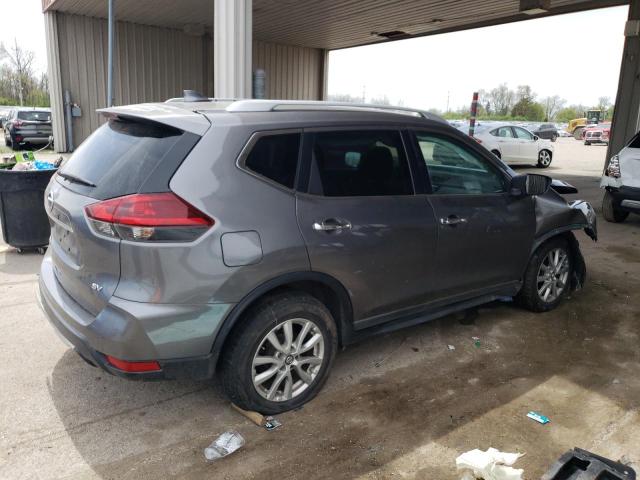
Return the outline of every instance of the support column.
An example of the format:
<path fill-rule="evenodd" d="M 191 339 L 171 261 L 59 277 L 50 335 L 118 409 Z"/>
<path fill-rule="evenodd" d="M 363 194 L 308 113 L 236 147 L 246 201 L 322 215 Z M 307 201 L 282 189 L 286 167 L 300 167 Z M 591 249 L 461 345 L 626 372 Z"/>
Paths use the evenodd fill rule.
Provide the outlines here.
<path fill-rule="evenodd" d="M 46 11 L 44 14 L 47 57 L 47 71 L 49 86 L 49 92 L 51 108 L 52 127 L 54 139 L 54 147 L 56 152 L 67 152 L 67 145 L 65 131 L 64 106 L 63 98 L 59 51 L 59 43 L 57 19 L 57 13 L 54 11 Z"/>
<path fill-rule="evenodd" d="M 214 94 L 216 98 L 251 98 L 252 76 L 252 0 L 214 0 Z"/>
<path fill-rule="evenodd" d="M 319 100 L 324 100 L 325 102 L 328 98 L 328 89 L 329 67 L 329 50 L 324 49 L 321 54 L 322 55 L 321 60 L 322 65 L 321 72 L 321 82 L 319 96 Z"/>
<path fill-rule="evenodd" d="M 606 164 L 613 154 L 617 154 L 640 128 L 640 0 L 631 0 L 629 10 L 629 18 L 625 28 L 625 42 L 613 119 L 610 143 L 608 149 Z"/>

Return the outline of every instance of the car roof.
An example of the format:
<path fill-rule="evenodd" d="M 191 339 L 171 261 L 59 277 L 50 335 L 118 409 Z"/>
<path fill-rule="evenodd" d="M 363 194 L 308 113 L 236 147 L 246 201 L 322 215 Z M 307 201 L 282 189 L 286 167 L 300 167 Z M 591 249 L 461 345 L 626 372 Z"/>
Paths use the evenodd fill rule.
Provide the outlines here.
<path fill-rule="evenodd" d="M 381 122 L 423 125 L 433 123 L 453 128 L 441 117 L 425 111 L 403 107 L 313 101 L 273 100 L 198 99 L 198 101 L 186 101 L 180 98 L 175 98 L 163 103 L 151 103 L 105 108 L 97 111 L 107 116 L 138 117 L 159 122 L 198 134 L 203 135 L 212 123 L 219 124 L 244 124 L 257 123 L 278 125 L 279 124 L 316 124 L 347 123 L 352 122 L 375 123 Z"/>

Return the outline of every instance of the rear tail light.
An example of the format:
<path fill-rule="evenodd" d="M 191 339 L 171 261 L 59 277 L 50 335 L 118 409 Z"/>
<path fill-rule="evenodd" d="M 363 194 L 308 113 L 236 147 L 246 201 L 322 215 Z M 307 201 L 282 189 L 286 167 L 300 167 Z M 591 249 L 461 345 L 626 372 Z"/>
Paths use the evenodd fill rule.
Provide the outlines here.
<path fill-rule="evenodd" d="M 621 174 L 620 166 L 619 157 L 618 155 L 614 155 L 610 160 L 605 172 L 607 176 L 615 178 L 620 178 Z"/>
<path fill-rule="evenodd" d="M 214 224 L 214 220 L 209 217 L 173 193 L 164 193 L 135 194 L 102 201 L 85 207 L 85 211 L 91 225 L 96 233 L 113 238 L 135 241 L 143 241 L 186 242 L 195 240 Z"/>
<path fill-rule="evenodd" d="M 23 139 L 24 138 L 20 135 L 15 135 L 15 139 L 17 142 L 21 142 Z"/>
<path fill-rule="evenodd" d="M 107 355 L 105 356 L 109 364 L 116 368 L 125 372 L 129 372 L 133 373 L 140 372 L 148 372 L 161 371 L 161 367 L 157 361 L 132 362 L 123 360 Z"/>

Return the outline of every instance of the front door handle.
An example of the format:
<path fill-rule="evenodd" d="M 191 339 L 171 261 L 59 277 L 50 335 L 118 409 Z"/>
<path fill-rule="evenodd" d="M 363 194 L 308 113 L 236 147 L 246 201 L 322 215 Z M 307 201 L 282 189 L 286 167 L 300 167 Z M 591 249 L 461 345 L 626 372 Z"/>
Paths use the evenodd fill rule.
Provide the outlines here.
<path fill-rule="evenodd" d="M 443 219 L 442 217 L 439 222 L 443 225 L 454 226 L 461 224 L 467 223 L 467 219 L 466 218 L 462 218 L 455 215 L 451 215 Z"/>
<path fill-rule="evenodd" d="M 332 232 L 337 231 L 347 230 L 352 228 L 352 224 L 348 221 L 331 218 L 330 219 L 326 219 L 320 222 L 313 222 L 312 228 L 316 231 Z"/>

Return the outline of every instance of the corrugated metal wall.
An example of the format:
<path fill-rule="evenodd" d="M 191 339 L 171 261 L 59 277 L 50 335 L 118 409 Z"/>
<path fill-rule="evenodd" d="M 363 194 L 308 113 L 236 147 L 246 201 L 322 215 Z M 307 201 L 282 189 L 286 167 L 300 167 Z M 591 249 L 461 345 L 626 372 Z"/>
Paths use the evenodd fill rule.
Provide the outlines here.
<path fill-rule="evenodd" d="M 213 95 L 213 47 L 211 37 L 189 35 L 180 30 L 150 26 L 118 21 L 117 28 L 114 81 L 116 105 L 165 100 L 172 97 L 181 96 L 184 88 L 195 89 L 207 95 Z M 72 100 L 82 108 L 82 117 L 73 119 L 74 142 L 76 146 L 101 124 L 101 117 L 94 111 L 106 105 L 107 23 L 105 19 L 57 13 L 57 23 L 61 80 L 60 97 L 66 89 L 71 92 Z M 254 41 L 253 52 L 254 69 L 263 68 L 266 72 L 266 91 L 269 98 L 298 99 L 321 99 L 323 82 L 324 50 L 291 46 Z"/>
<path fill-rule="evenodd" d="M 126 104 L 162 100 L 181 95 L 184 87 L 205 91 L 206 78 L 204 37 L 190 36 L 176 30 L 119 22 L 117 26 L 116 51 L 114 58 L 115 104 Z M 69 90 L 75 103 L 82 107 L 82 117 L 73 119 L 74 138 L 76 146 L 100 125 L 100 116 L 94 111 L 106 105 L 107 29 L 106 20 L 74 15 L 60 14 L 58 18 L 58 28 L 62 90 Z"/>
<path fill-rule="evenodd" d="M 266 98 L 317 100 L 322 98 L 324 71 L 324 50 L 313 48 L 309 48 L 254 41 L 253 48 L 253 70 L 260 68 L 264 69 L 266 73 Z"/>

